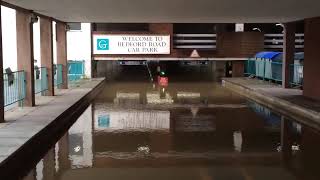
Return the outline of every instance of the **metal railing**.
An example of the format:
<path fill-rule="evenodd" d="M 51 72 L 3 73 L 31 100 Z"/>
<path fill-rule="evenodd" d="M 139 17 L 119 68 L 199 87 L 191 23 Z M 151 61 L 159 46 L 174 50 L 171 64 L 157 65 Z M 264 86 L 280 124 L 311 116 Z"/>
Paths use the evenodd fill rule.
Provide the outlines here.
<path fill-rule="evenodd" d="M 58 86 L 62 84 L 63 82 L 63 65 L 61 64 L 55 64 L 54 67 L 54 86 Z"/>
<path fill-rule="evenodd" d="M 303 85 L 303 65 L 299 64 L 291 64 L 290 67 L 290 82 L 291 86 L 298 86 L 298 87 Z"/>
<path fill-rule="evenodd" d="M 25 72 L 23 71 L 18 71 L 14 72 L 6 73 L 3 74 L 4 96 L 4 105 L 5 107 L 15 103 L 23 101 L 26 95 L 26 91 Z"/>
<path fill-rule="evenodd" d="M 216 34 L 174 34 L 173 39 L 174 44 L 174 48 L 179 49 L 216 49 Z"/>
<path fill-rule="evenodd" d="M 37 94 L 48 90 L 48 75 L 47 68 L 43 67 L 35 67 L 34 72 L 34 76 L 35 82 L 34 80 L 35 86 L 34 84 L 35 88 L 35 94 Z"/>
<path fill-rule="evenodd" d="M 265 39 L 264 41 L 264 45 L 265 49 L 270 50 L 276 50 L 281 49 L 283 48 L 284 38 L 283 40 L 284 36 L 283 34 L 264 34 Z M 304 47 L 304 34 L 295 34 L 296 37 L 295 42 L 295 48 L 298 49 L 303 49 Z"/>
<path fill-rule="evenodd" d="M 72 60 L 68 61 L 68 81 L 75 81 L 80 79 L 83 78 L 83 77 L 85 73 L 85 61 L 70 61 Z"/>
<path fill-rule="evenodd" d="M 276 82 L 281 83 L 282 81 L 282 62 L 274 62 L 270 60 L 262 59 L 248 59 L 245 63 L 245 75 L 248 76 L 252 76 L 257 77 L 264 80 L 272 80 Z M 291 64 L 289 70 L 290 77 L 289 82 L 290 83 L 292 87 L 297 86 L 302 86 L 303 82 L 303 65 L 301 64 Z"/>

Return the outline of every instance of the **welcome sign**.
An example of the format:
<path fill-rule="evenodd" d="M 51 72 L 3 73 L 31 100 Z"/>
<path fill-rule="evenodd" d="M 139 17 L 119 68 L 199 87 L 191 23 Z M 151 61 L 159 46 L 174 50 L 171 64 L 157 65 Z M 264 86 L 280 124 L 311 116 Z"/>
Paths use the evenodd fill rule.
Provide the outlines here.
<path fill-rule="evenodd" d="M 116 35 L 112 34 L 108 35 L 93 35 L 93 54 L 127 54 L 125 55 L 134 54 L 170 54 L 170 35 Z"/>

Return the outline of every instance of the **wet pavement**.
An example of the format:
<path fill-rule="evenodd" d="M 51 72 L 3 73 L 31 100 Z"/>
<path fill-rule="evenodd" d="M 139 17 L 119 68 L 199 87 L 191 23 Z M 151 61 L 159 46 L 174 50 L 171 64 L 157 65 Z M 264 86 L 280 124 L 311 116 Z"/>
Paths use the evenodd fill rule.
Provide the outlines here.
<path fill-rule="evenodd" d="M 115 82 L 107 84 L 105 88 L 69 130 L 41 160 L 29 173 L 24 179 L 41 180 L 54 179 L 61 180 L 140 179 L 194 179 L 213 180 L 217 179 L 248 180 L 292 180 L 296 179 L 311 180 L 320 178 L 317 168 L 320 161 L 320 135 L 318 131 L 281 116 L 258 104 L 251 102 L 224 88 L 220 84 L 211 82 L 183 82 L 169 83 L 168 87 L 162 87 L 146 82 Z"/>

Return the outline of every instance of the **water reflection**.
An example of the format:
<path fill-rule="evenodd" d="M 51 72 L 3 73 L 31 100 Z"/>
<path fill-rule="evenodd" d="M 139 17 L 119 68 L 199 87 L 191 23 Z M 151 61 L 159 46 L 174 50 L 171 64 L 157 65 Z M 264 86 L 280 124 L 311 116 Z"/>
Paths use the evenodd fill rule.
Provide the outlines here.
<path fill-rule="evenodd" d="M 150 110 L 138 110 L 128 109 L 112 108 L 105 106 L 102 104 L 97 104 L 95 113 L 94 122 L 94 127 L 95 131 L 104 131 L 127 130 L 131 131 L 136 130 L 161 130 L 170 129 L 170 111 Z"/>
<path fill-rule="evenodd" d="M 320 157 L 318 153 L 320 149 L 320 136 L 319 132 L 308 127 L 297 123 L 271 111 L 263 106 L 250 102 L 243 104 L 243 99 L 219 87 L 211 97 L 209 92 L 202 93 L 203 89 L 171 90 L 166 91 L 172 98 L 174 104 L 182 104 L 182 106 L 176 106 L 170 105 L 148 106 L 148 87 L 145 92 L 138 88 L 129 90 L 119 89 L 122 85 L 110 85 L 100 96 L 83 114 L 77 121 L 28 175 L 24 179 L 43 180 L 49 179 L 70 180 L 92 179 L 96 180 L 103 179 L 201 179 L 283 179 L 319 179 L 317 168 Z M 220 96 L 216 99 L 216 94 L 228 94 L 232 96 L 222 100 Z M 184 104 L 196 105 L 184 107 Z"/>

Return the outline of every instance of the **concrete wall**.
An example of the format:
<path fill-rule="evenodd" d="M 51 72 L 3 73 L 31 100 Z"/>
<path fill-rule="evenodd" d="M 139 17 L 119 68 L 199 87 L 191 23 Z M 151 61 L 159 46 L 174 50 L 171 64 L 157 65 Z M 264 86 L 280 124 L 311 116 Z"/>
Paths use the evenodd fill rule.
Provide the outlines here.
<path fill-rule="evenodd" d="M 320 63 L 319 56 L 320 48 L 319 44 L 320 40 L 320 17 L 316 18 L 308 19 L 305 22 L 305 47 L 304 76 L 304 81 L 303 88 L 304 86 L 303 94 L 308 97 L 315 99 L 320 100 L 320 80 L 319 75 Z"/>

